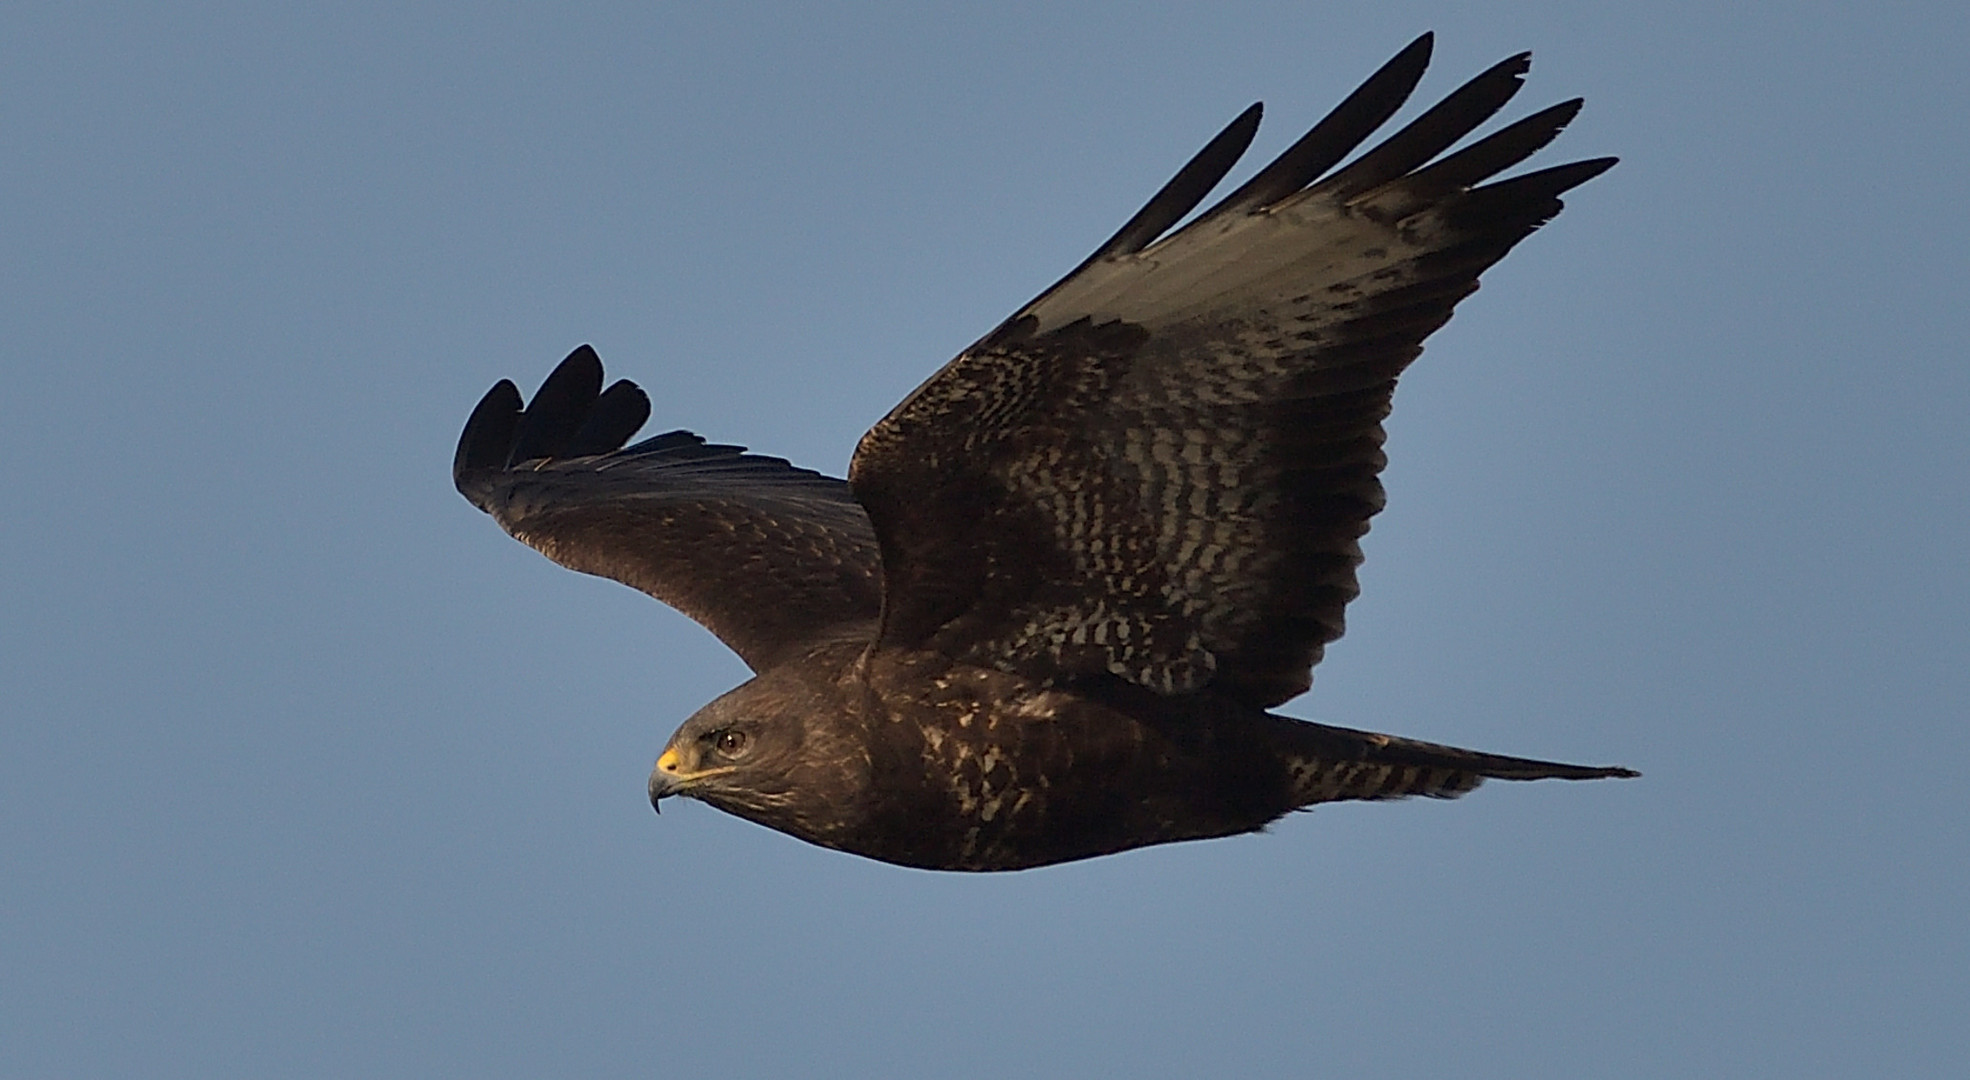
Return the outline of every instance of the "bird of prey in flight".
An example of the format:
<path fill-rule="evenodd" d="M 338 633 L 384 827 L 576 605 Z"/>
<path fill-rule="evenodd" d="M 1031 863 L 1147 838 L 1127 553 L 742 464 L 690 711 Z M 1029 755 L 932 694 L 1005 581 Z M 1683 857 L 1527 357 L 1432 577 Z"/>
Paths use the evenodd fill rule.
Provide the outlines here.
<path fill-rule="evenodd" d="M 1406 100 L 1428 64 L 1429 34 L 1402 50 L 1270 165 L 1178 229 L 1245 151 L 1260 121 L 1258 104 L 1239 115 L 1083 263 L 941 369 L 861 438 L 845 482 L 679 430 L 626 445 L 651 412 L 647 395 L 627 380 L 606 387 L 593 349 L 578 347 L 527 401 L 504 379 L 472 411 L 453 463 L 457 489 L 510 533 L 566 567 L 630 584 L 693 617 L 739 654 L 756 675 L 687 719 L 655 762 L 649 797 L 687 796 L 815 844 L 910 867 L 978 871 L 1030 868 L 1156 844 L 1257 831 L 1289 811 L 1328 801 L 1459 796 L 1489 779 L 1631 777 L 1633 771 L 1514 758 L 1286 718 L 1267 711 L 1306 690 L 1325 645 L 1341 636 L 1369 519 L 1382 507 L 1383 427 L 1398 377 L 1488 267 L 1561 210 L 1560 195 L 1615 164 L 1603 157 L 1493 179 L 1545 147 L 1579 111 L 1578 98 L 1541 110 L 1446 154 L 1519 91 L 1529 54 L 1500 61 L 1390 136 L 1343 164 Z"/>

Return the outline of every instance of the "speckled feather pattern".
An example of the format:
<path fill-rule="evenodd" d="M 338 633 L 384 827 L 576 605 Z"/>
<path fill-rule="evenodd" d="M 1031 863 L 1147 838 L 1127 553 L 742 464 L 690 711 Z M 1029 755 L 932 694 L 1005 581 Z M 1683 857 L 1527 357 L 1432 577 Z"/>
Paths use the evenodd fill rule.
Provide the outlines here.
<path fill-rule="evenodd" d="M 673 432 L 605 453 L 542 457 L 460 472 L 460 488 L 513 535 L 567 568 L 616 579 L 663 600 L 706 626 L 756 670 L 768 669 L 817 641 L 873 624 L 880 607 L 880 557 L 868 519 L 843 482 L 732 446 L 711 445 L 687 432 Z M 599 362 L 583 347 L 569 362 L 595 368 L 591 382 L 600 382 Z"/>
<path fill-rule="evenodd" d="M 1079 320 L 1042 335 L 1018 320 L 967 352 L 864 438 L 852 477 L 882 532 L 889 513 L 899 567 L 922 575 L 891 594 L 886 641 L 923 641 L 978 661 L 1029 673 L 1112 674 L 1169 695 L 1220 683 L 1262 706 L 1303 691 L 1323 644 L 1341 635 L 1369 518 L 1383 505 L 1381 442 L 1397 374 L 1418 354 L 1420 335 L 1448 318 L 1451 304 L 1474 286 L 1474 273 L 1420 297 L 1404 292 L 1429 271 L 1424 253 L 1384 271 L 1230 321 L 1177 324 L 1154 330 L 1130 322 Z M 956 540 L 936 519 L 945 500 L 976 499 L 1006 533 L 964 566 L 924 544 Z M 919 580 L 932 603 L 913 604 Z"/>
<path fill-rule="evenodd" d="M 940 371 L 865 436 L 849 474 L 884 549 L 886 584 L 881 643 L 928 648 L 1055 682 L 1108 674 L 1167 695 L 1212 689 L 1261 708 L 1303 692 L 1325 645 L 1341 635 L 1369 520 L 1382 506 L 1383 427 L 1398 376 L 1486 269 L 1561 208 L 1557 195 L 1612 163 L 1583 162 L 1484 187 L 1468 187 L 1540 148 L 1577 112 L 1577 101 L 1547 110 L 1415 172 L 1511 98 L 1527 65 L 1523 54 L 1493 66 L 1375 149 L 1317 183 L 1296 173 L 1300 144 L 1220 206 L 1162 240 L 1129 226 L 1086 264 Z M 1379 71 L 1362 93 L 1384 100 L 1332 129 L 1339 141 L 1304 155 L 1318 169 L 1365 136 L 1411 87 L 1428 50 L 1425 40 Z M 1165 197 L 1202 198 L 1180 175 L 1139 217 L 1174 221 L 1187 205 L 1152 211 Z"/>
<path fill-rule="evenodd" d="M 1560 209 L 1559 195 L 1611 166 L 1605 158 L 1486 183 L 1548 143 L 1579 110 L 1578 100 L 1547 108 L 1440 158 L 1516 93 L 1528 57 L 1504 59 L 1344 165 L 1417 85 L 1432 46 L 1427 34 L 1400 52 L 1294 145 L 1224 200 L 1169 234 L 1228 172 L 1257 130 L 1257 106 L 1236 118 L 1086 262 L 938 372 L 863 437 L 846 483 L 678 431 L 625 446 L 650 411 L 647 395 L 627 381 L 603 389 L 600 362 L 585 345 L 555 369 L 528 404 L 503 380 L 473 410 L 453 464 L 458 489 L 516 536 L 565 566 L 629 583 L 699 619 L 759 673 L 698 711 L 673 736 L 650 775 L 651 802 L 682 794 L 814 843 L 902 865 L 949 870 L 1017 870 L 1168 842 L 1254 832 L 1291 811 L 1330 801 L 1459 796 L 1487 779 L 1604 778 L 1632 772 L 1500 756 L 1289 719 L 1266 710 L 1305 690 L 1325 645 L 1341 635 L 1370 518 L 1382 508 L 1383 426 L 1400 375 L 1485 270 Z"/>

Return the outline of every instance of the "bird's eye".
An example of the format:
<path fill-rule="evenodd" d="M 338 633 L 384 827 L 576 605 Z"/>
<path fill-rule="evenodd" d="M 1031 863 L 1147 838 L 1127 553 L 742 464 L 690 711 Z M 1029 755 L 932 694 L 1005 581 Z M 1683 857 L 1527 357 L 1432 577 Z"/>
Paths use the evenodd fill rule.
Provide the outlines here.
<path fill-rule="evenodd" d="M 749 744 L 748 736 L 743 731 L 728 729 L 715 734 L 714 745 L 721 754 L 730 757 L 738 757 L 745 752 Z"/>

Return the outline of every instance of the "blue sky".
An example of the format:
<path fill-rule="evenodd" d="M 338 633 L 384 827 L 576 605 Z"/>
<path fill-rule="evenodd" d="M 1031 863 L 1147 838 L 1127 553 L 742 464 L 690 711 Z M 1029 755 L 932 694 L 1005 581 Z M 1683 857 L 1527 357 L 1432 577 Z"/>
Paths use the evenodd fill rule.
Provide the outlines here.
<path fill-rule="evenodd" d="M 1944 1075 L 1970 1052 L 1970 819 L 1961 796 L 1970 710 L 1970 376 L 1964 357 L 1969 16 L 1953 5 L 1381 3 L 472 6 L 10 5 L 0 15 L 0 452 L 0 682 L 0 1076 L 1385 1076 Z M 1327 807 L 1250 836 L 991 878 L 910 872 L 811 848 L 693 804 L 653 817 L 643 778 L 673 726 L 745 672 L 705 631 L 626 588 L 565 572 L 505 537 L 450 489 L 452 442 L 477 395 L 502 375 L 530 388 L 578 342 L 652 392 L 654 430 L 681 426 L 840 474 L 858 434 L 937 366 L 1079 260 L 1243 105 L 1264 99 L 1263 161 L 1422 29 L 1439 33 L 1423 101 L 1520 48 L 1535 66 L 1513 115 L 1580 94 L 1588 109 L 1542 161 L 1624 157 L 1494 272 L 1404 380 L 1390 427 L 1389 507 L 1366 542 L 1365 593 L 1294 715 L 1512 753 L 1640 767 L 1633 783 L 1492 785 L 1459 802 Z"/>

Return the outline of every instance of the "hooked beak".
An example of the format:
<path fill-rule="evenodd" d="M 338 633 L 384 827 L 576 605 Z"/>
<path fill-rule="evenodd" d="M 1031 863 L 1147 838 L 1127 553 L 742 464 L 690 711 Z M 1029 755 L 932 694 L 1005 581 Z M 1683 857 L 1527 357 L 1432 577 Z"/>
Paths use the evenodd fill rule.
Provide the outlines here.
<path fill-rule="evenodd" d="M 674 749 L 666 749 L 656 763 L 649 780 L 648 791 L 651 804 L 656 812 L 661 813 L 660 800 L 679 794 L 682 786 L 680 775 L 681 769 L 678 755 Z"/>
<path fill-rule="evenodd" d="M 649 781 L 649 792 L 652 805 L 660 814 L 659 801 L 664 798 L 687 794 L 687 789 L 705 780 L 734 772 L 737 766 L 727 765 L 691 770 L 686 770 L 681 757 L 673 747 L 665 750 L 656 763 Z"/>

